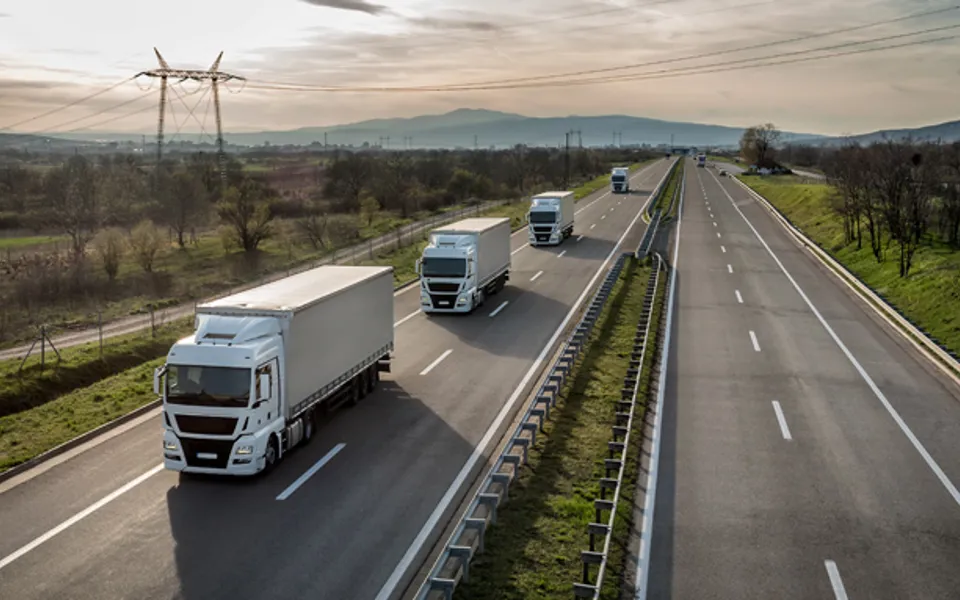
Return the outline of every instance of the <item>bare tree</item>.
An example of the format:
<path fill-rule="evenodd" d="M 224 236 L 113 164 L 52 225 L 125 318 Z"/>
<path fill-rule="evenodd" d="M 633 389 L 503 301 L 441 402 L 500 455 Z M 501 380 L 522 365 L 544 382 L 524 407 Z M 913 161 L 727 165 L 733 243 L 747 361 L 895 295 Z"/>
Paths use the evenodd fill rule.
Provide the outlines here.
<path fill-rule="evenodd" d="M 339 199 L 347 210 L 356 212 L 360 210 L 360 197 L 364 190 L 368 189 L 373 171 L 373 164 L 369 157 L 359 153 L 351 153 L 333 162 L 326 170 L 326 182 L 325 194 L 330 197 Z"/>
<path fill-rule="evenodd" d="M 773 162 L 774 149 L 781 137 L 781 133 L 772 123 L 749 127 L 744 132 L 740 141 L 740 152 L 752 164 L 756 164 L 759 168 L 763 168 L 775 166 Z"/>
<path fill-rule="evenodd" d="M 912 264 L 912 260 L 925 232 L 929 211 L 929 187 L 924 185 L 923 158 L 911 143 L 887 141 L 873 145 L 871 149 L 874 158 L 871 171 L 871 190 L 879 200 L 883 219 L 891 239 L 899 245 L 899 273 L 902 278 L 908 276 Z"/>
<path fill-rule="evenodd" d="M 101 230 L 93 240 L 94 249 L 102 264 L 104 271 L 111 282 L 115 280 L 118 274 L 121 261 L 123 257 L 125 248 L 125 241 L 122 231 L 114 227 Z"/>
<path fill-rule="evenodd" d="M 157 256 L 168 243 L 164 235 L 153 222 L 145 219 L 138 224 L 131 232 L 129 242 L 134 258 L 145 273 L 152 273 Z"/>
<path fill-rule="evenodd" d="M 65 164 L 52 170 L 45 180 L 48 220 L 71 238 L 72 249 L 76 258 L 82 257 L 87 244 L 98 229 L 102 221 L 102 208 L 98 192 L 97 174 L 93 167 L 83 155 L 76 155 L 69 158 Z"/>
<path fill-rule="evenodd" d="M 273 217 L 269 206 L 265 199 L 265 192 L 258 183 L 250 180 L 245 180 L 238 186 L 229 188 L 223 200 L 219 203 L 218 208 L 220 216 L 230 228 L 235 243 L 246 252 L 252 252 L 258 249 L 259 245 L 270 236 Z"/>
<path fill-rule="evenodd" d="M 208 193 L 203 183 L 195 174 L 190 172 L 178 171 L 170 176 L 162 177 L 159 192 L 161 214 L 165 223 L 176 233 L 178 246 L 182 249 L 186 244 L 185 236 L 192 228 L 203 224 L 207 221 L 210 209 L 207 199 Z"/>
<path fill-rule="evenodd" d="M 941 233 L 948 243 L 956 248 L 960 248 L 960 141 L 941 148 L 940 159 L 943 180 L 940 191 L 941 197 L 940 201 L 939 222 Z"/>

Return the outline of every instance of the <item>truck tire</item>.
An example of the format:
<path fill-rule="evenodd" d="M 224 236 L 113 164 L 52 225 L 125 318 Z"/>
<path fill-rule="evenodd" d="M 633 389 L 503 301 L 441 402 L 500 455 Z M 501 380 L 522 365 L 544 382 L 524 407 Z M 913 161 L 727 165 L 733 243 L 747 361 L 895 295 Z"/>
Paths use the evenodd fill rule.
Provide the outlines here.
<path fill-rule="evenodd" d="M 277 439 L 275 435 L 271 435 L 267 447 L 265 454 L 265 463 L 263 471 L 264 473 L 268 473 L 274 469 L 278 461 L 279 453 Z"/>
<path fill-rule="evenodd" d="M 357 406 L 365 394 L 365 390 L 366 372 L 362 372 L 353 380 L 349 394 L 351 394 L 347 403 L 351 406 Z"/>
<path fill-rule="evenodd" d="M 312 410 L 303 416 L 303 438 L 301 441 L 302 446 L 308 445 L 314 436 L 316 424 L 314 412 Z"/>
<path fill-rule="evenodd" d="M 379 372 L 376 367 L 376 365 L 369 368 L 367 375 L 367 380 L 366 393 L 368 394 L 374 392 L 376 388 L 378 379 Z"/>

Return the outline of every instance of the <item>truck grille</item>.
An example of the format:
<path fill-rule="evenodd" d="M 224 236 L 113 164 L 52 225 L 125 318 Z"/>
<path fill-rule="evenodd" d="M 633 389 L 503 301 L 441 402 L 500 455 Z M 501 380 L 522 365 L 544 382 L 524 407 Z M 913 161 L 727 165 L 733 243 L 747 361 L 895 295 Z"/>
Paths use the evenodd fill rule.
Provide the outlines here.
<path fill-rule="evenodd" d="M 238 419 L 230 417 L 215 417 L 183 415 L 176 415 L 177 427 L 184 433 L 210 435 L 233 435 Z"/>
<path fill-rule="evenodd" d="M 536 234 L 545 233 L 549 235 L 552 231 L 554 226 L 550 225 L 552 226 L 544 226 L 546 227 L 538 226 L 534 226 L 534 233 Z"/>
<path fill-rule="evenodd" d="M 222 469 L 227 467 L 233 445 L 233 440 L 204 440 L 180 438 L 185 460 L 188 466 L 195 467 L 217 468 Z M 200 457 L 201 454 L 215 455 L 215 458 Z"/>
<path fill-rule="evenodd" d="M 434 308 L 454 308 L 456 305 L 457 294 L 429 294 Z"/>
<path fill-rule="evenodd" d="M 436 282 L 438 283 L 429 283 L 429 288 L 431 292 L 443 292 L 447 293 L 459 291 L 460 283 Z"/>

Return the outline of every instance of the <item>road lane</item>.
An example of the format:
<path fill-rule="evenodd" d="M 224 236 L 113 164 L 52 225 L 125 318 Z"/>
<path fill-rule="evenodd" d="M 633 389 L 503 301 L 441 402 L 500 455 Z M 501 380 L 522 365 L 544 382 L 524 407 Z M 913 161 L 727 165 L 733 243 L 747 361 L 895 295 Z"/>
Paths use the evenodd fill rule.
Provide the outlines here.
<path fill-rule="evenodd" d="M 519 277 L 474 316 L 412 317 L 398 329 L 395 370 L 383 388 L 354 409 L 339 412 L 320 430 L 312 445 L 291 455 L 270 477 L 253 482 L 212 482 L 160 473 L 3 570 L 0 596 L 35 597 L 110 597 L 120 588 L 133 596 L 225 597 L 232 591 L 266 597 L 286 591 L 294 595 L 307 588 L 320 597 L 372 597 L 483 432 L 630 220 L 609 218 L 575 245 L 572 239 L 559 248 L 527 248 L 513 257 L 518 272 L 545 271 L 533 285 Z M 1 494 L 0 556 L 5 556 L 157 463 L 160 426 L 153 420 Z M 339 443 L 346 444 L 340 453 L 281 503 L 275 497 Z M 609 212 L 609 195 L 600 200 L 577 215 L 579 224 Z M 400 320 L 415 310 L 416 293 L 398 294 L 395 313 Z M 667 165 L 659 165 L 638 179 L 650 187 L 663 175 Z M 454 351 L 426 377 L 418 373 L 447 348 Z M 638 195 L 616 208 L 636 214 L 644 202 Z M 485 314 L 507 299 L 510 304 L 493 320 Z M 137 556 L 138 570 L 124 570 L 125 556 Z M 39 578 L 46 582 L 37 596 L 33 585 Z M 322 564 L 324 578 L 313 577 Z"/>
<path fill-rule="evenodd" d="M 669 367 L 649 581 L 648 598 L 689 597 L 761 597 L 794 598 L 831 597 L 834 587 L 823 566 L 831 561 L 842 571 L 845 590 L 856 598 L 946 598 L 960 588 L 960 509 L 741 217 L 721 189 L 721 182 L 703 169 L 688 169 L 681 251 L 676 345 Z M 838 327 L 854 320 L 866 329 L 863 343 L 883 347 L 884 330 L 869 328 L 851 311 L 860 309 L 830 296 L 829 288 L 837 285 L 808 265 L 802 287 Z M 938 386 L 928 379 L 921 388 L 900 387 L 899 402 L 946 416 L 945 428 L 956 430 L 960 404 L 942 397 L 931 402 L 924 391 Z M 808 260 L 771 226 L 767 215 L 750 220 L 779 257 L 794 251 L 796 263 Z M 952 448 L 935 445 L 931 451 L 942 463 L 959 464 L 956 433 Z M 925 372 L 903 355 L 904 365 L 918 381 Z M 717 220 L 728 252 L 722 253 L 711 222 Z M 763 352 L 753 352 L 746 336 L 754 330 Z M 751 201 L 741 195 L 733 198 L 744 212 Z M 722 271 L 728 262 L 735 266 L 733 274 Z"/>

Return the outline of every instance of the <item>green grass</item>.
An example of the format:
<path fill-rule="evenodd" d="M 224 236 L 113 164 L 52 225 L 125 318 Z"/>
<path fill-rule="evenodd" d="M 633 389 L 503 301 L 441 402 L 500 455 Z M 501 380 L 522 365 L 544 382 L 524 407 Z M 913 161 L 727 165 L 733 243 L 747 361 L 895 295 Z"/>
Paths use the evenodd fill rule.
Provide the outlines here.
<path fill-rule="evenodd" d="M 683 174 L 684 162 L 681 160 L 674 169 L 662 192 L 659 196 L 655 205 L 651 207 L 651 212 L 657 208 L 664 210 L 668 208 L 672 198 L 680 184 Z"/>
<path fill-rule="evenodd" d="M 937 240 L 931 240 L 916 252 L 910 274 L 906 279 L 899 276 L 897 243 L 890 245 L 888 258 L 882 263 L 877 262 L 871 251 L 867 231 L 863 231 L 863 248 L 858 251 L 856 243 L 845 244 L 842 219 L 832 211 L 830 204 L 833 187 L 822 183 L 804 183 L 801 178 L 792 176 L 741 177 L 741 180 L 766 198 L 793 223 L 826 251 L 911 320 L 954 352 L 960 352 L 960 252 L 945 245 Z"/>
<path fill-rule="evenodd" d="M 153 369 L 162 364 L 165 358 L 161 357 L 102 380 L 90 386 L 71 392 L 41 406 L 16 414 L 0 417 L 0 471 L 6 470 L 155 400 L 152 390 Z"/>
<path fill-rule="evenodd" d="M 55 353 L 48 347 L 46 351 L 45 367 L 42 371 L 39 346 L 21 367 L 22 359 L 12 359 L 0 361 L 0 416 L 27 411 L 54 400 L 62 395 L 94 384 L 117 373 L 165 355 L 174 342 L 192 331 L 192 319 L 184 319 L 157 329 L 156 336 L 152 336 L 149 330 L 104 340 L 103 355 L 100 354 L 99 343 L 78 345 L 60 350 L 61 358 L 58 366 Z"/>
<path fill-rule="evenodd" d="M 4 238 L 0 237 L 0 251 L 10 249 L 15 249 L 27 247 L 46 245 L 57 243 L 66 242 L 67 238 L 64 236 L 27 236 L 25 237 L 16 237 Z"/>
<path fill-rule="evenodd" d="M 497 523 L 485 535 L 485 549 L 470 567 L 471 581 L 460 586 L 454 596 L 460 600 L 566 600 L 572 597 L 572 584 L 581 578 L 580 552 L 588 548 L 587 524 L 594 520 L 593 500 L 599 497 L 599 478 L 604 475 L 603 463 L 626 370 L 650 269 L 630 260 L 614 290 L 570 385 L 564 390 L 553 417 L 529 454 L 529 464 L 510 487 L 510 498 L 499 512 Z M 634 457 L 625 470 L 624 493 L 615 531 L 610 562 L 602 596 L 611 600 L 619 597 L 619 580 L 624 562 L 623 548 L 630 530 L 631 501 L 636 481 L 636 463 L 642 407 L 638 407 L 628 455 Z"/>

